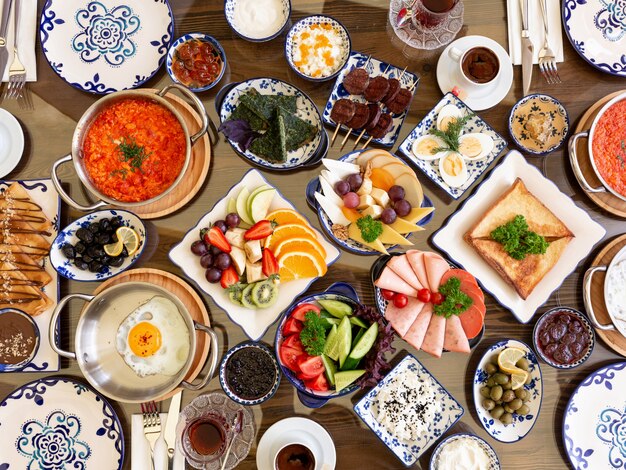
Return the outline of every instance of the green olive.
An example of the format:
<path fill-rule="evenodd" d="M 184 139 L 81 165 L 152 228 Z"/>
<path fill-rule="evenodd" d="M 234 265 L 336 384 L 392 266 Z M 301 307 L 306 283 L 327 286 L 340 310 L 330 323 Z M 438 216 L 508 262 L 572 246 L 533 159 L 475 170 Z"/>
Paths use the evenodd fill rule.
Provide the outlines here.
<path fill-rule="evenodd" d="M 513 400 L 507 405 L 514 411 L 516 411 L 519 409 L 523 406 L 523 403 L 521 399 L 517 398 Z"/>
<path fill-rule="evenodd" d="M 494 401 L 490 399 L 485 399 L 483 402 L 483 407 L 488 411 L 490 411 L 494 409 L 496 405 Z"/>
<path fill-rule="evenodd" d="M 525 397 L 521 400 L 525 403 L 529 402 L 531 400 L 531 396 L 530 392 L 527 391 Z"/>
<path fill-rule="evenodd" d="M 510 413 L 504 413 L 500 418 L 501 423 L 505 425 L 505 426 L 511 424 L 513 421 L 513 415 Z"/>
<path fill-rule="evenodd" d="M 515 392 L 514 392 L 511 390 L 505 390 L 502 397 L 502 400 L 507 403 L 510 402 L 515 399 Z"/>
<path fill-rule="evenodd" d="M 486 386 L 489 387 L 494 387 L 492 386 L 496 385 L 495 381 L 493 377 L 489 377 L 486 383 Z"/>
<path fill-rule="evenodd" d="M 526 405 L 525 404 L 516 410 L 517 414 L 524 416 L 528 415 L 530 412 L 530 408 Z"/>
<path fill-rule="evenodd" d="M 524 400 L 526 398 L 527 394 L 527 392 L 522 388 L 520 388 L 515 391 L 515 396 L 520 399 Z"/>
<path fill-rule="evenodd" d="M 504 402 L 503 402 L 501 399 L 494 402 L 498 405 L 503 405 Z"/>
<path fill-rule="evenodd" d="M 510 381 L 508 376 L 503 373 L 499 372 L 495 374 L 494 373 L 493 378 L 496 384 L 501 385 L 503 385 Z"/>
<path fill-rule="evenodd" d="M 504 413 L 505 412 L 503 407 L 501 406 L 496 406 L 492 411 L 491 409 L 490 415 L 495 419 L 500 419 L 500 418 Z"/>
<path fill-rule="evenodd" d="M 504 405 L 504 409 L 506 413 L 512 413 L 515 411 L 511 408 L 510 408 L 508 403 Z"/>
<path fill-rule="evenodd" d="M 485 367 L 485 371 L 486 371 L 488 375 L 492 375 L 498 372 L 498 368 L 495 364 L 491 363 L 487 363 Z"/>
<path fill-rule="evenodd" d="M 502 385 L 503 389 L 507 390 L 511 390 L 512 388 L 512 383 L 513 382 L 509 381 L 508 382 Z"/>
<path fill-rule="evenodd" d="M 526 358 L 522 358 L 517 361 L 516 366 L 520 368 L 525 371 L 528 371 L 529 369 L 529 362 Z"/>
<path fill-rule="evenodd" d="M 489 398 L 490 396 L 491 389 L 487 386 L 483 386 L 482 388 L 481 386 L 480 392 L 481 396 L 486 397 L 484 398 Z"/>
<path fill-rule="evenodd" d="M 492 400 L 499 400 L 501 399 L 503 394 L 503 390 L 501 386 L 497 385 L 493 387 L 492 387 L 490 396 Z"/>

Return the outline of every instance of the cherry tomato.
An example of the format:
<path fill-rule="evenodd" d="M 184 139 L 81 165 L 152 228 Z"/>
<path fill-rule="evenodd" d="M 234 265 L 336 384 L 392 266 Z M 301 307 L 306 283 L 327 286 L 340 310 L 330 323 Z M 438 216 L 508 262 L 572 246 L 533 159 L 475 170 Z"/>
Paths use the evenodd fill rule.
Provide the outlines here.
<path fill-rule="evenodd" d="M 431 298 L 431 292 L 427 289 L 423 288 L 418 291 L 417 295 L 417 299 L 421 302 L 426 303 L 430 302 Z"/>
<path fill-rule="evenodd" d="M 398 308 L 403 308 L 407 305 L 408 301 L 407 295 L 398 293 L 394 296 L 393 301 L 394 306 Z"/>
<path fill-rule="evenodd" d="M 389 301 L 393 299 L 396 294 L 395 292 L 389 290 L 383 289 L 381 289 L 381 294 L 383 297 L 385 299 Z"/>
<path fill-rule="evenodd" d="M 321 312 L 320 308 L 314 304 L 308 303 L 303 303 L 296 307 L 291 315 L 291 317 L 303 322 L 305 318 L 306 313 L 309 311 L 313 311 L 318 314 Z"/>
<path fill-rule="evenodd" d="M 438 292 L 434 292 L 431 296 L 431 301 L 434 305 L 438 305 L 442 303 L 445 299 L 445 298 L 442 294 Z"/>

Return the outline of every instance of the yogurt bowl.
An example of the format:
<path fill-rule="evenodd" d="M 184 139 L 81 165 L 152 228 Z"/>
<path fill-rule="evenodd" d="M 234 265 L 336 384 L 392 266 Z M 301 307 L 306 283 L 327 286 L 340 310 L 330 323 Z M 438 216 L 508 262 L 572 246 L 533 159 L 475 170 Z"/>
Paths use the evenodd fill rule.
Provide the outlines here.
<path fill-rule="evenodd" d="M 283 30 L 289 20 L 291 9 L 291 4 L 290 0 L 225 0 L 224 7 L 224 14 L 229 25 L 239 36 L 248 41 L 255 42 L 263 42 L 271 40 L 278 36 Z"/>
<path fill-rule="evenodd" d="M 463 463 L 469 466 L 472 462 L 478 468 L 485 468 L 489 470 L 500 470 L 501 468 L 498 457 L 493 448 L 484 440 L 476 435 L 465 433 L 451 435 L 442 440 L 435 449 L 431 457 L 429 467 L 430 470 L 447 470 L 456 469 L 458 464 Z"/>

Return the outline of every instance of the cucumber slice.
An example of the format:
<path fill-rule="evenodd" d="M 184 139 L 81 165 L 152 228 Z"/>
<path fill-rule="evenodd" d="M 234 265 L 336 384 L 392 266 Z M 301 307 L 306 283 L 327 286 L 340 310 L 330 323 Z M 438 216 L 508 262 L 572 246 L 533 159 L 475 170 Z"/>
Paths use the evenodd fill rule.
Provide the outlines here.
<path fill-rule="evenodd" d="M 322 309 L 320 312 L 320 318 L 335 318 L 326 310 Z"/>
<path fill-rule="evenodd" d="M 338 328 L 337 335 L 339 342 L 339 362 L 340 368 L 350 353 L 352 338 L 351 324 L 348 316 L 344 316 L 341 321 Z"/>
<path fill-rule="evenodd" d="M 348 371 L 336 372 L 334 376 L 335 380 L 335 388 L 337 393 L 351 384 L 365 373 L 365 370 L 350 370 Z"/>
<path fill-rule="evenodd" d="M 368 328 L 369 325 L 359 318 L 355 316 L 351 316 L 350 319 L 351 324 L 358 326 L 362 328 Z"/>
<path fill-rule="evenodd" d="M 351 306 L 347 304 L 340 301 L 332 300 L 318 300 L 318 303 L 332 315 L 338 318 L 342 318 L 345 316 L 352 315 L 353 311 Z"/>
<path fill-rule="evenodd" d="M 373 323 L 366 331 L 356 344 L 348 356 L 351 358 L 360 360 L 362 358 L 368 353 L 374 344 L 377 337 L 378 331 L 378 323 Z"/>
<path fill-rule="evenodd" d="M 367 329 L 362 328 L 361 327 L 355 337 L 353 334 L 354 337 L 352 342 L 351 349 L 355 349 L 354 348 L 357 343 L 361 338 Z"/>
<path fill-rule="evenodd" d="M 339 354 L 339 350 L 340 342 L 337 333 L 338 330 L 337 325 L 332 325 L 332 327 L 326 338 L 326 341 L 324 347 L 324 354 L 334 360 L 338 360 Z"/>
<path fill-rule="evenodd" d="M 330 359 L 329 357 L 324 354 L 323 353 L 321 357 L 324 365 L 326 377 L 331 385 L 335 385 L 335 380 L 334 375 L 335 377 L 336 367 L 335 362 Z"/>
<path fill-rule="evenodd" d="M 333 325 L 339 325 L 341 320 L 340 320 L 337 318 L 331 317 L 333 318 L 322 318 L 322 323 L 328 325 L 328 327 L 331 327 Z"/>
<path fill-rule="evenodd" d="M 362 359 L 358 359 L 348 356 L 344 362 L 343 366 L 341 366 L 341 371 L 346 371 L 356 369 L 357 365 L 358 366 Z"/>

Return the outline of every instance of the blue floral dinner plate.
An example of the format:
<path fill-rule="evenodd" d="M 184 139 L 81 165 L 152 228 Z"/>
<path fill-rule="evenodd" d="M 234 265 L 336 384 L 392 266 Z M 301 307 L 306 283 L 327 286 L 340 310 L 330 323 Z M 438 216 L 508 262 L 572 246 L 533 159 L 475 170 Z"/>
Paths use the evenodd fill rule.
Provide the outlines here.
<path fill-rule="evenodd" d="M 490 166 L 506 147 L 506 142 L 500 135 L 461 100 L 451 93 L 447 93 L 439 103 L 429 112 L 400 145 L 398 150 L 405 156 L 429 178 L 453 198 L 458 199 L 469 189 Z M 418 138 L 429 133 L 431 129 L 435 128 L 439 112 L 445 105 L 452 105 L 462 111 L 463 115 L 473 115 L 464 128 L 463 134 L 474 133 L 486 134 L 493 139 L 494 144 L 493 149 L 490 153 L 480 160 L 466 161 L 469 178 L 459 187 L 451 187 L 442 179 L 439 167 L 439 159 L 431 160 L 418 159 L 413 153 L 412 148 L 413 142 Z"/>
<path fill-rule="evenodd" d="M 566 34 L 573 47 L 583 59 L 596 68 L 612 75 L 626 77 L 626 57 L 623 53 L 626 49 L 626 6 L 623 0 L 564 0 L 562 4 L 562 16 Z"/>
<path fill-rule="evenodd" d="M 174 23 L 171 9 L 167 0 L 101 0 L 93 1 L 71 0 L 47 0 L 41 14 L 40 27 L 40 38 L 43 52 L 52 69 L 64 80 L 76 88 L 90 93 L 104 94 L 140 86 L 156 73 L 164 61 L 172 39 Z"/>
<path fill-rule="evenodd" d="M 583 380 L 571 396 L 565 410 L 562 429 L 564 446 L 572 467 L 576 470 L 591 469 L 623 469 L 626 465 L 626 410 L 625 406 L 626 388 L 626 362 L 619 362 L 602 367 L 592 373 Z"/>
<path fill-rule="evenodd" d="M 344 88 L 342 84 L 344 78 L 351 69 L 364 66 L 371 77 L 383 75 L 388 78 L 395 78 L 399 80 L 404 88 L 410 88 L 414 86 L 412 90 L 414 96 L 417 89 L 417 83 L 420 81 L 418 76 L 410 72 L 381 61 L 362 53 L 352 51 L 345 66 L 338 75 L 322 115 L 323 122 L 335 128 L 337 124 L 330 118 L 331 110 L 336 100 L 343 98 L 349 98 L 355 101 L 366 103 L 365 98 L 352 95 Z M 406 110 L 399 114 L 392 115 L 393 119 L 392 126 L 384 137 L 379 139 L 372 139 L 372 143 L 385 147 L 392 147 L 395 143 L 398 137 L 399 132 L 410 107 L 410 103 Z M 360 135 L 361 129 L 351 131 L 354 136 Z M 349 129 L 342 124 L 342 130 L 346 131 Z M 362 142 L 367 140 L 365 135 Z M 383 106 L 383 113 L 387 109 Z"/>
<path fill-rule="evenodd" d="M 371 429 L 379 438 L 402 462 L 407 467 L 414 465 L 423 453 L 431 446 L 450 428 L 463 416 L 464 410 L 461 405 L 414 356 L 407 354 L 382 380 L 379 384 L 364 396 L 354 407 L 355 412 Z M 397 438 L 378 422 L 375 416 L 375 402 L 378 395 L 385 386 L 396 376 L 401 376 L 409 371 L 415 372 L 422 383 L 429 384 L 434 388 L 435 394 L 441 405 L 426 434 L 414 441 L 405 441 Z"/>
<path fill-rule="evenodd" d="M 124 439 L 122 427 L 115 411 L 105 398 L 90 387 L 69 377 L 54 377 L 41 379 L 26 384 L 9 394 L 0 404 L 0 426 L 4 445 L 0 457 L 0 469 L 62 469 L 93 468 L 122 469 L 124 457 Z"/>

